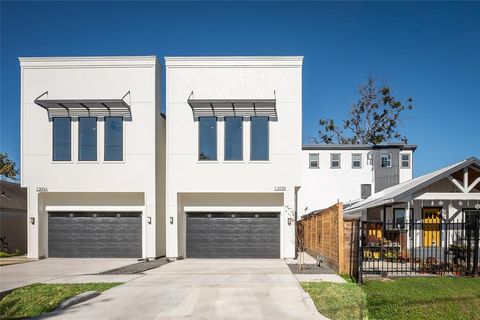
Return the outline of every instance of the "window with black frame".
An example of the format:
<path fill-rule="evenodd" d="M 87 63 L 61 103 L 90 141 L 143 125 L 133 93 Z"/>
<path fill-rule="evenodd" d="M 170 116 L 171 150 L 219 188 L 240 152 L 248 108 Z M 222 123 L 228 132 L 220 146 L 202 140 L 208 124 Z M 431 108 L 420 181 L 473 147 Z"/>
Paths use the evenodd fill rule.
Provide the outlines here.
<path fill-rule="evenodd" d="M 93 117 L 79 117 L 79 126 L 78 130 L 79 134 L 78 150 L 79 148 L 78 159 L 80 161 L 97 161 L 97 119 Z"/>
<path fill-rule="evenodd" d="M 401 229 L 401 230 L 405 229 L 406 217 L 406 209 L 404 208 L 394 208 L 393 216 L 393 220 L 395 229 Z"/>
<path fill-rule="evenodd" d="M 225 117 L 225 151 L 224 159 L 228 161 L 239 161 L 243 160 L 243 117 Z"/>
<path fill-rule="evenodd" d="M 217 122 L 216 117 L 200 117 L 198 123 L 199 121 L 199 152 L 198 161 L 217 161 Z"/>
<path fill-rule="evenodd" d="M 250 160 L 255 161 L 269 161 L 269 117 L 251 117 L 251 133 Z"/>
<path fill-rule="evenodd" d="M 105 117 L 105 131 L 104 160 L 107 161 L 123 161 L 123 117 Z"/>
<path fill-rule="evenodd" d="M 67 117 L 56 117 L 52 119 L 53 127 L 53 161 L 71 161 L 71 118 Z"/>

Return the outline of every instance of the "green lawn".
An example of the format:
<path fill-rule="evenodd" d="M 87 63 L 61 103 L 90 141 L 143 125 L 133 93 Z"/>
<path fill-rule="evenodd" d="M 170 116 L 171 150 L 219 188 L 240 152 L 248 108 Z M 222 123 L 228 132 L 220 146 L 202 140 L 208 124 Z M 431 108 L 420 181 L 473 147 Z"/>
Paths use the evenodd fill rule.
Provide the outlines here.
<path fill-rule="evenodd" d="M 6 258 L 16 256 L 22 255 L 21 254 L 17 249 L 15 252 L 11 253 L 7 253 L 0 251 L 0 258 Z"/>
<path fill-rule="evenodd" d="M 102 292 L 116 286 L 122 283 L 86 283 L 84 284 L 34 284 L 14 290 L 0 301 L 0 319 L 13 319 L 33 317 L 37 316 L 41 314 L 55 310 L 58 305 L 64 300 L 86 291 L 98 291 Z"/>
<path fill-rule="evenodd" d="M 480 279 L 449 277 L 413 277 L 388 280 L 366 280 L 363 286 L 358 286 L 352 283 L 343 284 L 323 283 L 302 283 L 305 291 L 309 293 L 314 301 L 320 313 L 334 320 L 353 319 L 366 319 L 368 313 L 368 319 L 427 319 L 480 319 Z"/>

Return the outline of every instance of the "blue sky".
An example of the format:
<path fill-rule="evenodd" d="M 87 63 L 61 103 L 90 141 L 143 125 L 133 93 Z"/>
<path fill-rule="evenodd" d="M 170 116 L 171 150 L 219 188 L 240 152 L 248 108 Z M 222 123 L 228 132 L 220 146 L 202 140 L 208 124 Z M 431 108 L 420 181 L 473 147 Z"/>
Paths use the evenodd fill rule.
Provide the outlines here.
<path fill-rule="evenodd" d="M 371 75 L 389 84 L 397 98 L 413 97 L 416 108 L 408 114 L 400 130 L 409 137 L 409 142 L 419 146 L 414 157 L 414 175 L 419 175 L 470 156 L 480 157 L 480 2 L 406 2 L 402 3 L 322 2 L 216 2 L 212 3 L 126 2 L 51 2 L 1 2 L 1 46 L 0 151 L 6 151 L 18 164 L 19 160 L 19 56 L 133 55 L 155 55 L 159 57 L 177 55 L 303 55 L 303 141 L 317 134 L 319 117 L 341 120 L 357 97 L 356 88 Z"/>

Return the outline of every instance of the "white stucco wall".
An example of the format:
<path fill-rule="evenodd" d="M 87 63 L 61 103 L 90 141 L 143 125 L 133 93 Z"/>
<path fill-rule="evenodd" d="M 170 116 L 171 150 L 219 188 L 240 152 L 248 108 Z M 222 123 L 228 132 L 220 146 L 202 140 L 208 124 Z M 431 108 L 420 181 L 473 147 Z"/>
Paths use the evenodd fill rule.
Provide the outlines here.
<path fill-rule="evenodd" d="M 166 58 L 166 70 L 167 152 L 167 256 L 173 258 L 184 256 L 183 207 L 188 199 L 181 199 L 180 195 L 186 193 L 200 193 L 211 199 L 210 194 L 223 193 L 273 193 L 276 186 L 286 187 L 286 191 L 276 191 L 283 194 L 283 200 L 281 216 L 282 228 L 286 225 L 287 213 L 294 208 L 294 188 L 301 185 L 301 173 L 302 91 L 302 57 L 203 57 L 183 58 Z M 250 153 L 250 121 L 244 121 L 243 151 L 244 161 L 223 162 L 224 122 L 219 120 L 217 133 L 218 162 L 198 162 L 198 122 L 194 121 L 191 108 L 186 102 L 192 91 L 195 99 L 269 99 L 276 98 L 278 121 L 269 121 L 269 135 L 270 157 L 269 161 L 249 161 Z M 282 235 L 282 257 L 290 257 L 294 255 L 294 247 L 293 224 Z M 220 205 L 212 199 L 209 206 Z M 234 205 L 229 207 L 233 211 L 240 209 Z M 174 218 L 173 225 L 168 222 L 170 217 Z M 256 203 L 252 201 L 250 206 L 255 207 Z"/>
<path fill-rule="evenodd" d="M 28 224 L 29 245 L 28 256 L 32 258 L 47 256 L 47 250 L 45 230 L 47 221 L 45 207 L 50 205 L 56 193 L 66 193 L 74 200 L 79 193 L 88 192 L 117 192 L 120 200 L 123 193 L 143 193 L 144 202 L 143 206 L 144 230 L 143 257 L 154 257 L 164 252 L 161 241 L 157 241 L 156 237 L 162 226 L 156 224 L 157 216 L 164 220 L 156 190 L 164 181 L 161 174 L 157 175 L 158 161 L 162 161 L 158 149 L 162 147 L 156 143 L 157 136 L 165 133 L 156 129 L 160 109 L 158 98 L 159 78 L 156 74 L 158 67 L 156 57 L 84 57 L 62 58 L 20 58 L 21 74 L 21 185 L 27 187 L 29 203 L 28 212 L 29 217 L 35 217 L 38 223 L 34 225 Z M 97 151 L 98 162 L 78 162 L 78 121 L 74 119 L 72 123 L 72 161 L 67 163 L 52 162 L 52 123 L 48 117 L 47 111 L 34 103 L 35 98 L 47 91 L 49 99 L 119 99 L 130 91 L 125 100 L 131 107 L 132 119 L 124 121 L 124 160 L 120 162 L 103 162 L 104 136 L 104 123 L 100 118 L 97 124 L 98 140 Z M 40 202 L 36 188 L 43 187 L 54 195 L 44 196 Z M 98 203 L 92 210 L 102 210 L 102 203 Z M 152 224 L 145 223 L 147 217 L 151 217 Z"/>
<path fill-rule="evenodd" d="M 374 190 L 374 183 L 372 167 L 367 160 L 367 155 L 370 150 L 302 150 L 302 186 L 299 191 L 298 202 L 299 218 L 303 215 L 313 211 L 329 207 L 338 201 L 343 202 L 360 199 L 361 195 L 361 184 L 372 184 L 372 194 Z M 341 168 L 330 168 L 330 153 L 339 153 L 341 156 Z M 309 154 L 319 154 L 319 168 L 309 168 Z M 362 168 L 352 168 L 352 154 L 362 154 Z"/>
<path fill-rule="evenodd" d="M 401 155 L 404 154 L 408 154 L 410 157 L 410 167 L 408 168 L 403 168 L 400 166 L 399 173 L 399 179 L 400 183 L 410 180 L 413 178 L 413 156 L 414 152 L 411 150 L 404 150 L 400 151 L 400 165 L 401 165 Z"/>

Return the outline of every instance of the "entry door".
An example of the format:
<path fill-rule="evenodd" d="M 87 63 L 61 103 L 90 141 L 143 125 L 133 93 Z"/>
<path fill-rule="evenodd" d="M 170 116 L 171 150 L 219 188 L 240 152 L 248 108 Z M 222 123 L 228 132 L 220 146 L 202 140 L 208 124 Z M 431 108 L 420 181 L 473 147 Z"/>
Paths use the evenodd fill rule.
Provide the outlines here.
<path fill-rule="evenodd" d="M 440 246 L 441 239 L 440 234 L 441 212 L 441 208 L 423 208 L 422 213 L 422 218 L 423 240 L 423 247 L 435 247 Z"/>
<path fill-rule="evenodd" d="M 187 258 L 280 258 L 280 219 L 278 213 L 187 213 L 186 230 L 186 240 Z"/>

